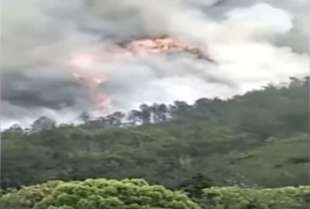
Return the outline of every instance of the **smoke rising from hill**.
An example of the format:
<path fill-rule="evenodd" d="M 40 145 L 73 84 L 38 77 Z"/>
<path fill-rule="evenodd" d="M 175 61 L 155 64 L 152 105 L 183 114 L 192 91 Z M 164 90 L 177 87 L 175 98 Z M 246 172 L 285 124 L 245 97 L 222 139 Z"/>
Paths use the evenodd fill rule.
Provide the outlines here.
<path fill-rule="evenodd" d="M 104 0 L 76 0 L 72 1 L 50 0 L 30 0 L 26 1 L 10 0 L 1 0 L 3 7 L 2 50 L 1 60 L 2 102 L 1 115 L 5 124 L 17 121 L 25 123 L 42 114 L 61 120 L 71 120 L 82 110 L 94 110 L 94 105 L 86 89 L 73 78 L 67 64 L 71 56 L 76 53 L 96 53 L 103 48 L 116 46 L 117 43 L 143 38 L 158 37 L 163 35 L 184 40 L 196 46 L 208 49 L 210 56 L 216 60 L 219 65 L 214 65 L 186 54 L 154 56 L 110 63 L 103 59 L 97 63 L 96 72 L 109 78 L 97 87 L 110 97 L 112 109 L 129 109 L 141 103 L 164 102 L 171 102 L 176 99 L 191 102 L 200 97 L 227 97 L 266 85 L 267 83 L 287 81 L 290 76 L 303 76 L 309 74 L 309 54 L 306 49 L 306 41 L 310 34 L 309 2 L 305 0 L 288 1 L 266 0 L 243 0 L 239 1 L 229 0 L 214 1 L 190 0 L 153 0 L 149 1 L 137 0 L 118 1 Z"/>

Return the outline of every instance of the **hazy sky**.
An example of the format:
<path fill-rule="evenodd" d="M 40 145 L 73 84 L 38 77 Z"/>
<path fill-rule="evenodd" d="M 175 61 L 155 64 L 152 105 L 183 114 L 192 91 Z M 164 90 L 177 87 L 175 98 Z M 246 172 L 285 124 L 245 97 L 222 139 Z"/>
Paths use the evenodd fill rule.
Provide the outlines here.
<path fill-rule="evenodd" d="M 287 81 L 290 76 L 300 76 L 309 75 L 309 55 L 307 44 L 310 34 L 310 1 L 306 0 L 147 0 L 126 0 L 122 1 L 108 0 L 29 0 L 25 1 L 15 0 L 0 0 L 2 7 L 2 25 L 1 76 L 2 94 L 1 115 L 3 127 L 15 122 L 26 124 L 41 115 L 46 115 L 61 121 L 71 121 L 82 111 L 92 111 L 94 107 L 89 91 L 72 76 L 72 70 L 68 64 L 70 57 L 81 54 L 94 54 L 97 58 L 95 75 L 107 79 L 100 86 L 100 91 L 111 98 L 111 104 L 107 112 L 120 109 L 125 110 L 136 107 L 142 103 L 165 102 L 170 103 L 175 100 L 183 100 L 191 102 L 200 97 L 219 97 L 224 98 L 258 88 L 271 82 L 276 83 Z M 217 61 L 217 65 L 182 54 L 178 56 L 167 56 L 140 58 L 124 62 L 109 62 L 101 56 L 101 50 L 106 46 L 111 46 L 115 43 L 140 38 L 154 37 L 166 35 L 181 39 L 198 46 L 207 47 L 211 57 Z"/>

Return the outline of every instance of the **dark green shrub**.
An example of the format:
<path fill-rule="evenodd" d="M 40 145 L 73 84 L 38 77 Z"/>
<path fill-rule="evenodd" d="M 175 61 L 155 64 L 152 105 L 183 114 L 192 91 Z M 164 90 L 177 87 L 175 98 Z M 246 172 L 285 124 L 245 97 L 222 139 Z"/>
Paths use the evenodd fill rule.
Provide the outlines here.
<path fill-rule="evenodd" d="M 301 187 L 287 187 L 271 189 L 239 188 L 241 187 L 214 187 L 205 189 L 204 192 L 203 198 L 201 198 L 200 202 L 203 208 L 214 209 L 306 209 L 310 208 L 310 186 L 303 186 Z"/>

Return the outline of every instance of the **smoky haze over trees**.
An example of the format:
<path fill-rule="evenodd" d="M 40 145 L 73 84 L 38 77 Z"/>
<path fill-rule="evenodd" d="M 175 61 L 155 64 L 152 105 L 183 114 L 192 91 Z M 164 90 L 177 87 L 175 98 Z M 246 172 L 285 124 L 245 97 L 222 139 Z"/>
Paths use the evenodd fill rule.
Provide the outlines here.
<path fill-rule="evenodd" d="M 262 137 L 267 136 L 269 131 L 273 133 L 279 128 L 279 132 L 293 128 L 305 132 L 308 126 L 307 122 L 308 118 L 307 105 L 307 89 L 308 77 L 301 79 L 291 77 L 289 83 L 283 83 L 277 86 L 270 84 L 264 87 L 264 91 L 253 91 L 241 96 L 237 96 L 228 100 L 201 98 L 195 101 L 193 105 L 189 105 L 184 101 L 176 101 L 172 104 L 161 104 L 155 103 L 151 105 L 143 104 L 137 109 L 132 110 L 126 113 L 118 111 L 104 116 L 96 117 L 85 111 L 78 116 L 81 122 L 80 127 L 97 128 L 113 128 L 137 126 L 169 122 L 186 121 L 191 119 L 198 120 L 208 120 L 214 116 L 223 123 L 231 126 L 238 127 L 245 131 L 251 131 L 251 125 L 257 131 L 262 128 Z M 54 128 L 57 126 L 55 121 L 45 116 L 42 116 L 34 121 L 31 127 L 28 131 L 37 132 Z M 14 124 L 5 132 L 19 132 L 23 129 L 18 124 Z M 281 91 L 288 92 L 280 98 L 274 101 L 274 97 L 280 97 Z M 71 124 L 60 124 L 59 126 L 69 126 Z M 226 110 L 226 106 L 231 107 Z M 230 110 L 235 107 L 234 111 Z"/>
<path fill-rule="evenodd" d="M 69 1 L 57 0 L 0 0 L 3 10 L 0 65 L 1 76 L 1 154 L 0 209 L 308 209 L 310 205 L 309 169 L 310 165 L 309 149 L 310 145 L 310 76 L 309 71 L 310 55 L 307 44 L 310 36 L 310 0 L 73 0 Z"/>

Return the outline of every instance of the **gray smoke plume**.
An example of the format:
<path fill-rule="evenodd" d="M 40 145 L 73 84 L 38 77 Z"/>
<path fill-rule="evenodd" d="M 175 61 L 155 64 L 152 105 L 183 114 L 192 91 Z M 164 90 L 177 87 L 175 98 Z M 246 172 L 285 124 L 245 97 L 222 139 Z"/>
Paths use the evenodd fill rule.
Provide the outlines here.
<path fill-rule="evenodd" d="M 156 37 L 164 35 L 182 39 L 196 46 L 206 47 L 211 57 L 217 61 L 216 65 L 185 54 L 133 59 L 129 61 L 108 63 L 103 59 L 98 62 L 96 68 L 99 74 L 108 79 L 100 86 L 100 90 L 110 97 L 112 102 L 110 111 L 118 109 L 127 110 L 142 103 L 163 102 L 169 103 L 176 99 L 191 102 L 200 97 L 219 97 L 224 98 L 258 88 L 271 82 L 277 83 L 287 81 L 290 76 L 303 76 L 309 74 L 309 54 L 306 43 L 310 35 L 310 2 L 306 0 L 172 0 L 129 0 L 123 1 L 101 0 L 74 0 L 70 1 L 54 0 L 1 0 L 3 12 L 1 68 L 2 102 L 1 114 L 3 127 L 15 122 L 25 124 L 41 115 L 47 115 L 61 121 L 71 121 L 82 111 L 92 111 L 94 107 L 89 94 L 73 77 L 66 63 L 72 54 L 93 51 L 122 42 L 143 38 Z"/>

